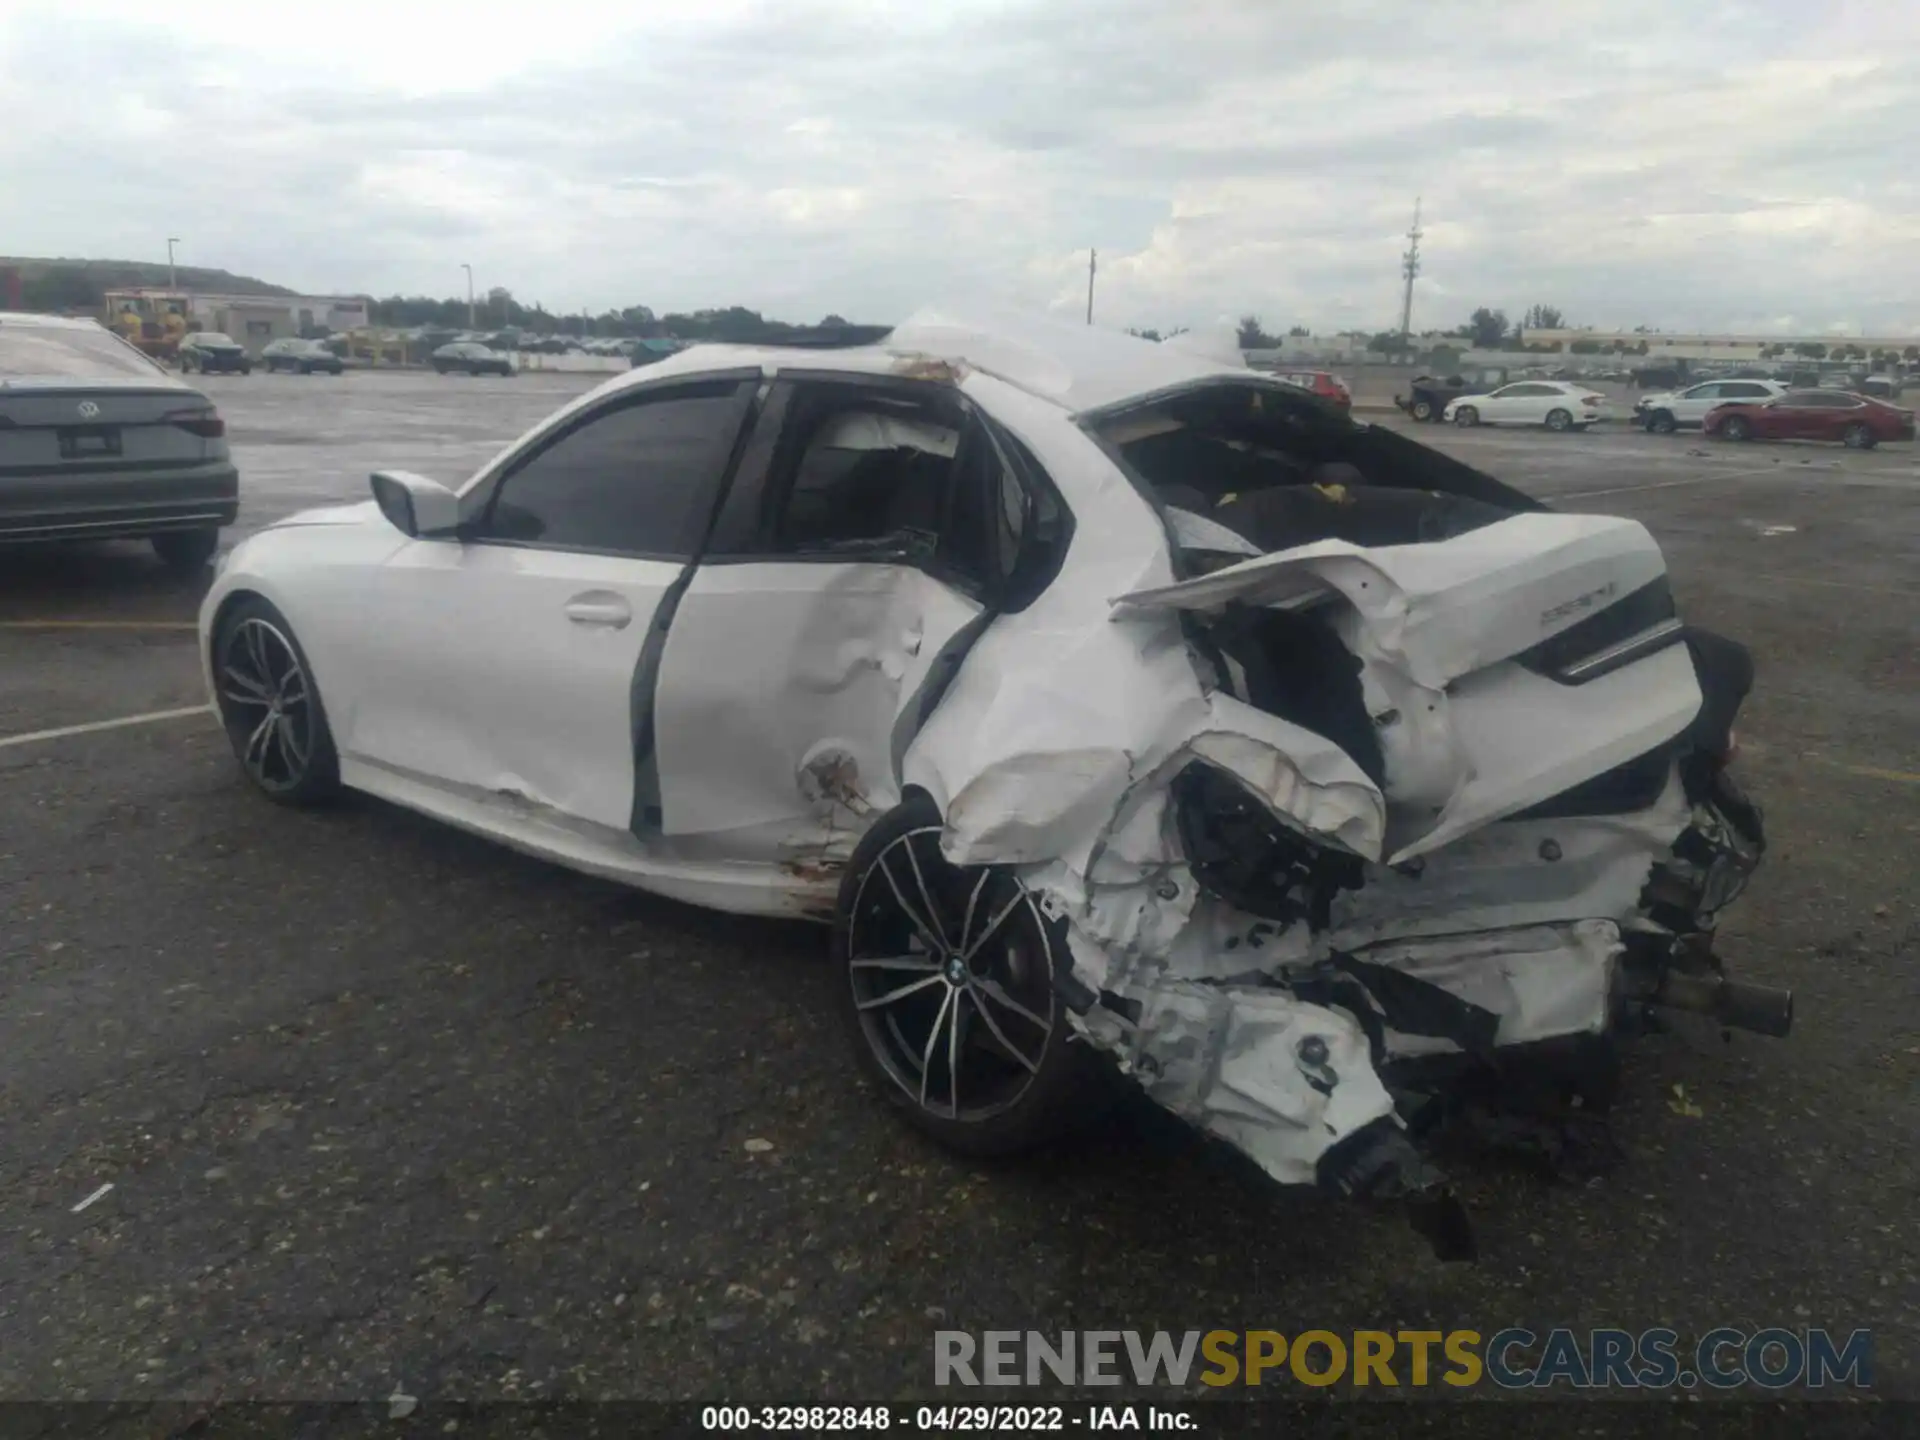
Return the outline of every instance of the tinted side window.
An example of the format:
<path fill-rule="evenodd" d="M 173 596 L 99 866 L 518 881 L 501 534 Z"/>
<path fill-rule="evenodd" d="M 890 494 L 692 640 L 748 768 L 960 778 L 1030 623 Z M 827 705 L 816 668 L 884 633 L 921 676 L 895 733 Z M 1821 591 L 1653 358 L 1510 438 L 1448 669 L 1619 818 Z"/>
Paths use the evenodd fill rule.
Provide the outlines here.
<path fill-rule="evenodd" d="M 1687 398 L 1694 400 L 1709 400 L 1719 398 L 1731 398 L 1740 393 L 1740 387 L 1715 383 L 1709 383 L 1696 386 L 1687 392 Z"/>
<path fill-rule="evenodd" d="M 1765 398 L 1770 392 L 1763 386 L 1750 383 L 1732 382 L 1721 387 L 1722 398 L 1745 399 Z"/>
<path fill-rule="evenodd" d="M 618 554 L 691 555 L 741 420 L 740 383 L 727 381 L 672 392 L 597 413 L 527 459 L 502 480 L 481 530 L 482 538 Z"/>

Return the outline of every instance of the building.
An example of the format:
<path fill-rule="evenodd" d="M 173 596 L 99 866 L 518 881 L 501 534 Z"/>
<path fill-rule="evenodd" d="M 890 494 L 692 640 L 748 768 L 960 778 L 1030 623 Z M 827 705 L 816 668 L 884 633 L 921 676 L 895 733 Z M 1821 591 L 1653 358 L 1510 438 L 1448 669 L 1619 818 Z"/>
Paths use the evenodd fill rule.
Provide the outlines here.
<path fill-rule="evenodd" d="M 1843 348 L 1849 357 L 1870 362 L 1876 354 L 1912 364 L 1920 361 L 1920 335 L 1857 337 L 1810 333 L 1787 335 L 1612 332 L 1593 330 L 1525 330 L 1523 337 L 1527 346 L 1547 345 L 1559 353 L 1630 354 L 1650 360 L 1743 361 L 1802 358 L 1840 359 Z M 1819 350 L 1819 355 L 1802 355 L 1803 348 Z"/>
<path fill-rule="evenodd" d="M 361 296 L 236 296 L 160 288 L 110 290 L 103 296 L 103 322 L 130 338 L 162 339 L 171 332 L 202 330 L 226 333 L 256 356 L 267 343 L 284 337 L 362 329 L 368 324 L 371 301 Z"/>

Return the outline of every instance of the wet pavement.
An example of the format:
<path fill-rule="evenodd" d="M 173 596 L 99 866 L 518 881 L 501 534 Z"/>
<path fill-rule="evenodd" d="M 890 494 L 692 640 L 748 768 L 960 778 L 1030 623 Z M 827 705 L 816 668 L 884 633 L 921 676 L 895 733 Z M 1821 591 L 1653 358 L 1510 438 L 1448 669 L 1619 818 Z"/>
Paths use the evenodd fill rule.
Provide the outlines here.
<path fill-rule="evenodd" d="M 283 812 L 246 791 L 211 720 L 191 717 L 0 748 L 0 1397 L 602 1396 L 875 1400 L 928 1390 L 934 1329 L 1622 1327 L 1871 1327 L 1879 1392 L 1920 1390 L 1920 1165 L 1912 1141 L 1920 1074 L 1920 471 L 1910 446 L 1860 456 L 1812 446 L 1726 446 L 1613 432 L 1566 435 L 1426 429 L 1419 435 L 1551 500 L 1641 518 L 1666 547 L 1684 612 L 1755 647 L 1761 675 L 1741 724 L 1743 780 L 1767 807 L 1773 848 L 1721 947 L 1741 976 L 1798 990 L 1792 1038 L 1733 1037 L 1685 1020 L 1631 1050 L 1617 1130 L 1626 1165 L 1583 1186 L 1490 1160 L 1458 1172 L 1483 1251 L 1474 1266 L 1441 1266 L 1399 1217 L 1277 1188 L 1145 1106 L 1123 1106 L 1090 1142 L 1015 1164 L 982 1167 L 938 1152 L 895 1123 L 859 1082 L 831 1008 L 820 932 L 715 916 L 565 873 L 369 800 L 318 813 Z M 370 469 L 405 468 L 456 480 L 596 376 L 502 380 L 365 375 L 213 378 L 246 485 L 240 532 L 302 506 L 363 498 Z M 199 704 L 190 587 L 167 579 L 140 546 L 0 557 L 0 737 Z"/>

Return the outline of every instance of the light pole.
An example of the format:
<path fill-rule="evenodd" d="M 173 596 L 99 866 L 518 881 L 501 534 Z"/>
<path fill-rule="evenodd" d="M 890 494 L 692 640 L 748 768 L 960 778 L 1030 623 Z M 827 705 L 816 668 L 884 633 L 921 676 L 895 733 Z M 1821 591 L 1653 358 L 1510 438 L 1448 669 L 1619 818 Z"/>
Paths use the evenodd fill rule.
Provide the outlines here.
<path fill-rule="evenodd" d="M 473 275 L 471 265 L 463 262 L 462 267 L 466 273 L 469 303 L 469 329 L 477 329 L 477 322 L 475 309 Z"/>
<path fill-rule="evenodd" d="M 166 242 L 168 249 L 169 281 L 170 292 L 178 287 L 175 273 L 174 248 L 179 241 L 179 237 L 168 237 Z"/>

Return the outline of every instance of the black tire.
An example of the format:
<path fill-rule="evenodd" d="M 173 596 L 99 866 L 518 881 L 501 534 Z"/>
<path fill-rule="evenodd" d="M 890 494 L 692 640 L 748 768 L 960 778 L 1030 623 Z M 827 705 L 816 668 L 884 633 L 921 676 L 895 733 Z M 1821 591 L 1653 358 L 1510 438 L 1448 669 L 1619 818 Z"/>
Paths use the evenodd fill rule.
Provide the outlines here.
<path fill-rule="evenodd" d="M 190 359 L 185 356 L 180 356 L 178 360 L 180 372 L 184 374 L 192 373 L 192 364 Z"/>
<path fill-rule="evenodd" d="M 1872 450 L 1878 442 L 1868 426 L 1860 421 L 1849 425 L 1843 433 L 1843 442 L 1849 449 L 1864 450 Z"/>
<path fill-rule="evenodd" d="M 1461 428 L 1471 428 L 1480 424 L 1478 410 L 1472 406 L 1462 406 L 1456 410 L 1454 423 Z"/>
<path fill-rule="evenodd" d="M 1657 410 L 1649 417 L 1646 427 L 1649 433 L 1666 435 L 1674 433 L 1677 429 L 1677 422 L 1670 410 Z"/>
<path fill-rule="evenodd" d="M 1548 430 L 1555 433 L 1563 433 L 1572 427 L 1572 417 L 1569 411 L 1562 408 L 1555 408 L 1549 412 L 1545 418 L 1545 425 Z"/>
<path fill-rule="evenodd" d="M 165 532 L 151 536 L 150 542 L 159 559 L 170 569 L 183 573 L 192 573 L 206 566 L 217 552 L 219 536 L 218 528 L 196 530 Z"/>
<path fill-rule="evenodd" d="M 1413 419 L 1418 422 L 1430 422 L 1434 417 L 1435 412 L 1433 404 L 1429 400 L 1423 398 L 1415 400 L 1410 408 L 1410 413 Z"/>
<path fill-rule="evenodd" d="M 1743 416 L 1734 415 L 1726 418 L 1720 428 L 1720 435 L 1727 440 L 1738 442 L 1749 440 L 1752 435 L 1752 423 Z"/>
<path fill-rule="evenodd" d="M 976 1157 L 1008 1156 L 1044 1144 L 1097 1117 L 1110 1093 L 1097 1053 L 1073 1036 L 1056 982 L 1070 971 L 1063 924 L 1050 920 L 1008 870 L 955 868 L 939 854 L 940 816 L 931 799 L 917 793 L 879 819 L 860 840 L 841 880 L 831 943 L 836 1001 L 863 1072 L 910 1125 L 952 1151 Z"/>
<path fill-rule="evenodd" d="M 328 800 L 340 790 L 337 756 L 310 665 L 289 624 L 276 608 L 259 596 L 246 596 L 224 610 L 213 636 L 212 661 L 220 718 L 244 772 L 255 788 L 277 803 L 301 807 Z"/>

